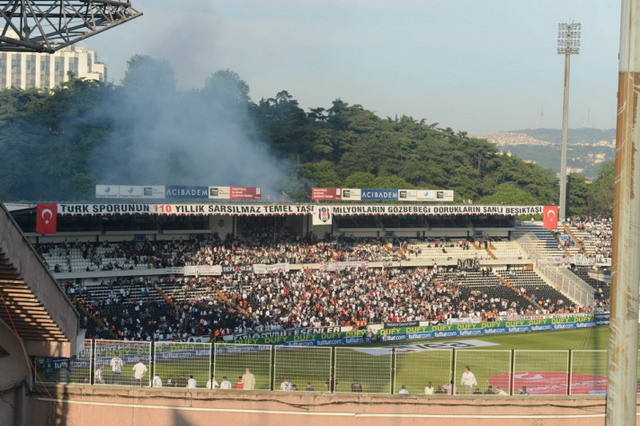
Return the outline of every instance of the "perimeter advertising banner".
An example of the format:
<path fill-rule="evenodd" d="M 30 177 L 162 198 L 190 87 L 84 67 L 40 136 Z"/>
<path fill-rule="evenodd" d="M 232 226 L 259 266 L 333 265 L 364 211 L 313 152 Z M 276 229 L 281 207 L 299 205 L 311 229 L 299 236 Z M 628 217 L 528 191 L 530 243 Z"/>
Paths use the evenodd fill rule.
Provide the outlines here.
<path fill-rule="evenodd" d="M 165 194 L 165 198 L 172 199 L 208 199 L 208 187 L 204 186 L 181 186 L 166 186 Z"/>
<path fill-rule="evenodd" d="M 594 327 L 598 325 L 594 315 L 577 315 L 566 317 L 521 320 L 494 322 L 451 324 L 443 324 L 428 326 L 406 327 L 387 328 L 380 330 L 379 334 L 383 336 L 385 341 L 412 339 L 467 336 L 518 332 L 539 331 Z"/>
<path fill-rule="evenodd" d="M 312 200 L 324 200 L 379 201 L 385 201 L 389 200 L 394 201 L 413 201 L 436 202 L 450 202 L 454 200 L 454 190 L 435 190 L 413 189 L 367 189 L 345 188 L 312 188 L 312 192 L 311 196 Z"/>
<path fill-rule="evenodd" d="M 230 199 L 240 199 L 257 200 L 261 200 L 261 188 L 257 187 L 230 187 Z"/>
<path fill-rule="evenodd" d="M 145 186 L 135 185 L 96 185 L 95 198 L 125 199 L 212 199 L 227 200 L 231 199 L 244 200 L 261 200 L 261 188 L 257 187 L 201 186 L 164 186 L 160 185 L 156 186 L 150 185 Z"/>
<path fill-rule="evenodd" d="M 404 190 L 400 189 L 398 192 L 398 199 L 402 201 L 416 201 L 439 202 L 448 202 L 454 200 L 454 190 Z"/>
<path fill-rule="evenodd" d="M 398 199 L 398 189 L 361 189 L 361 200 L 368 200 L 383 201 L 381 200 L 388 201 L 386 200 L 397 201 Z"/>
<path fill-rule="evenodd" d="M 165 186 L 155 186 L 119 185 L 96 185 L 95 198 L 128 199 L 165 199 Z"/>
<path fill-rule="evenodd" d="M 312 200 L 342 200 L 341 193 L 341 188 L 312 188 Z"/>
<path fill-rule="evenodd" d="M 510 321 L 483 323 L 447 324 L 429 326 L 386 328 L 378 331 L 385 342 L 448 337 L 463 337 L 485 335 L 582 328 L 587 328 L 605 325 L 608 321 L 608 315 L 595 315 L 586 315 L 560 318 L 550 318 L 531 320 Z M 315 346 L 356 344 L 370 341 L 367 330 L 356 330 L 347 332 L 326 330 L 306 330 L 302 329 L 273 332 L 269 335 L 256 333 L 231 336 L 231 340 L 227 340 L 228 343 L 247 344 L 266 344 Z"/>

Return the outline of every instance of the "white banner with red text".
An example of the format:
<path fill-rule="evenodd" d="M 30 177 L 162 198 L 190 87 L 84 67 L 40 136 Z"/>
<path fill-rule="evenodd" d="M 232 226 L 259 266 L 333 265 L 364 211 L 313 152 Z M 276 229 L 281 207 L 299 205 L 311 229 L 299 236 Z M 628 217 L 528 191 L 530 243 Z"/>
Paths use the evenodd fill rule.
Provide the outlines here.
<path fill-rule="evenodd" d="M 320 222 L 334 216 L 369 215 L 448 215 L 452 216 L 461 215 L 477 215 L 518 216 L 543 215 L 544 206 L 470 205 L 444 205 L 388 204 L 381 205 L 371 204 L 338 205 L 318 204 L 273 203 L 269 204 L 249 203 L 245 204 L 237 203 L 224 204 L 220 203 L 152 204 L 124 203 L 82 204 L 63 204 L 57 204 L 57 214 L 62 215 L 106 215 L 129 214 L 176 215 L 227 215 L 250 216 L 285 215 L 317 215 Z M 325 216 L 321 219 L 321 212 L 326 212 Z"/>

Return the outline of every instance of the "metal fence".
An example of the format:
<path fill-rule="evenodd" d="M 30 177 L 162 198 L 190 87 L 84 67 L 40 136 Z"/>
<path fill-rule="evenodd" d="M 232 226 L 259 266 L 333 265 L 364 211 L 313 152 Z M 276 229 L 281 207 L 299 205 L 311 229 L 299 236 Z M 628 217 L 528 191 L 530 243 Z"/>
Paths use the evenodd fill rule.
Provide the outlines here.
<path fill-rule="evenodd" d="M 417 348 L 367 347 L 324 347 L 190 343 L 87 340 L 78 356 L 73 358 L 37 358 L 36 363 L 36 381 L 42 383 L 76 383 L 103 386 L 128 386 L 190 388 L 333 392 L 361 392 L 383 394 L 405 393 L 416 394 L 432 393 L 468 395 L 491 394 L 569 395 L 605 393 L 607 388 L 607 350 L 430 350 Z M 463 374 L 469 377 L 469 372 L 474 378 L 470 381 L 462 381 Z"/>

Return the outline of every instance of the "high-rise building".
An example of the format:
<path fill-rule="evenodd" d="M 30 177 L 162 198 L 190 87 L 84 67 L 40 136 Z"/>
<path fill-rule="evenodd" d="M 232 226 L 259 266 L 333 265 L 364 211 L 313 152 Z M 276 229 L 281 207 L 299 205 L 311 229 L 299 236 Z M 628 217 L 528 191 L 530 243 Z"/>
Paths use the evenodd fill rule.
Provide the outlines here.
<path fill-rule="evenodd" d="M 52 54 L 44 53 L 18 52 L 0 52 L 0 89 L 13 88 L 20 88 L 24 89 L 35 88 L 50 89 L 59 86 L 64 82 L 68 81 L 70 71 L 76 77 L 105 82 L 107 77 L 105 64 L 98 62 L 96 52 L 80 46 L 71 45 Z"/>

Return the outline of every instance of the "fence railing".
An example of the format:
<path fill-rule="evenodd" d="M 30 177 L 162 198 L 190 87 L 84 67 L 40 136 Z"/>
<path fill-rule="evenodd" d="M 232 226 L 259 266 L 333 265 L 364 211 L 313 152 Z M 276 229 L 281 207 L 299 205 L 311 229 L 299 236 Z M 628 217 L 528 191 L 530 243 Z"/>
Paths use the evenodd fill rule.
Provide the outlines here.
<path fill-rule="evenodd" d="M 80 384 L 188 388 L 286 390 L 337 392 L 361 392 L 385 394 L 405 393 L 416 394 L 432 393 L 451 394 L 494 394 L 568 395 L 605 393 L 607 388 L 607 350 L 503 350 L 469 349 L 427 350 L 417 346 L 401 348 L 385 347 L 322 347 L 259 345 L 92 340 L 86 341 L 77 358 L 38 358 L 36 364 L 36 381 L 42 383 L 76 383 Z M 475 380 L 462 381 L 467 366 Z"/>

